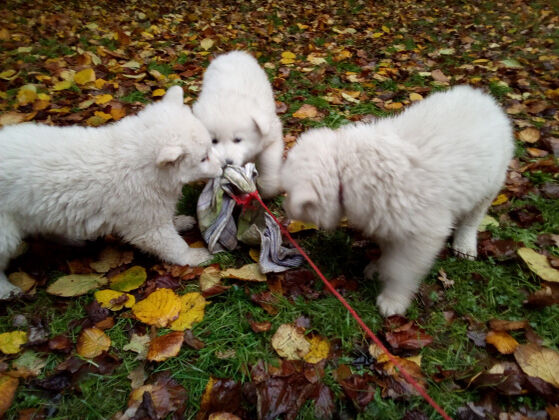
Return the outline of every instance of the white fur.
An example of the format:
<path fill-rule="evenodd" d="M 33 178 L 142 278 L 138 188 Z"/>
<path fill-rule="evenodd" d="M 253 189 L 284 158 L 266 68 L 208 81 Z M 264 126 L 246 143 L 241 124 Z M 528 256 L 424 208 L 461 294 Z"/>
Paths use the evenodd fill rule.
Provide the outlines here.
<path fill-rule="evenodd" d="M 275 104 L 272 89 L 266 74 L 255 59 L 248 52 L 234 51 L 219 56 L 212 61 L 205 72 L 201 94 L 193 107 L 193 112 L 206 126 L 215 142 L 214 149 L 225 164 L 243 165 L 250 161 L 255 161 L 259 172 L 258 185 L 263 196 L 269 197 L 279 193 L 279 171 L 282 163 L 283 145 L 282 125 L 275 112 Z M 234 140 L 240 138 L 240 143 Z"/>
<path fill-rule="evenodd" d="M 77 127 L 54 127 L 32 123 L 4 127 L 0 132 L 0 299 L 18 291 L 6 279 L 4 270 L 25 235 L 39 233 L 63 236 L 73 240 L 87 240 L 111 233 L 118 234 L 126 241 L 171 263 L 183 265 L 201 263 L 210 256 L 205 249 L 190 249 L 174 228 L 173 217 L 177 200 L 184 184 L 198 179 L 218 176 L 221 172 L 220 161 L 211 154 L 211 137 L 201 122 L 197 120 L 183 103 L 183 96 L 181 87 L 172 87 L 161 101 L 149 105 L 136 116 L 129 116 L 116 123 L 97 128 Z"/>
<path fill-rule="evenodd" d="M 477 226 L 504 182 L 507 167 L 513 153 L 512 131 L 507 117 L 490 96 L 466 86 L 459 86 L 442 93 L 435 93 L 394 118 L 381 119 L 373 123 L 350 125 L 334 131 L 326 128 L 311 130 L 303 134 L 290 152 L 281 172 L 282 185 L 287 194 L 284 206 L 290 217 L 313 222 L 326 229 L 334 229 L 342 216 L 346 216 L 350 224 L 378 242 L 383 253 L 377 264 L 369 264 L 364 272 L 369 278 L 376 270 L 385 286 L 377 301 L 381 314 L 388 315 L 405 312 L 423 277 L 428 273 L 437 255 L 454 228 L 453 248 L 459 255 L 476 258 Z"/>

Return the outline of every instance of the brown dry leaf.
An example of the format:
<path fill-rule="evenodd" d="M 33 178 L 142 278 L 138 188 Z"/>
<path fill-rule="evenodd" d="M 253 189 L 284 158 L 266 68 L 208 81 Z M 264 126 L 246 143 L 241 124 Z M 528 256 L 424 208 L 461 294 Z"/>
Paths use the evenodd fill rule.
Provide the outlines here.
<path fill-rule="evenodd" d="M 147 375 L 145 371 L 145 367 L 143 363 L 141 363 L 127 375 L 127 378 L 131 381 L 130 386 L 133 390 L 134 389 L 141 387 L 145 382 L 147 378 Z"/>
<path fill-rule="evenodd" d="M 443 83 L 448 83 L 450 80 L 450 78 L 445 75 L 444 74 L 441 70 L 437 69 L 431 72 L 431 75 L 435 81 Z"/>
<path fill-rule="evenodd" d="M 11 331 L 11 332 L 0 333 L 0 352 L 7 354 L 16 354 L 21 350 L 21 346 L 27 342 L 28 338 L 28 333 L 25 331 Z"/>
<path fill-rule="evenodd" d="M 19 383 L 19 379 L 0 373 L 0 418 L 7 412 L 11 405 L 15 396 L 16 391 Z"/>
<path fill-rule="evenodd" d="M 486 336 L 486 342 L 493 345 L 501 354 L 512 354 L 519 345 L 519 344 L 510 334 L 505 331 L 489 331 Z"/>
<path fill-rule="evenodd" d="M 113 247 L 106 247 L 101 253 L 98 260 L 89 264 L 92 269 L 99 273 L 105 273 L 112 269 L 128 263 L 132 262 L 133 258 L 133 251 L 121 251 Z"/>
<path fill-rule="evenodd" d="M 517 253 L 528 266 L 530 270 L 536 274 L 542 279 L 549 282 L 559 282 L 559 271 L 551 266 L 546 256 L 538 253 L 532 249 L 526 247 L 518 249 Z"/>
<path fill-rule="evenodd" d="M 128 402 L 127 417 L 121 417 L 121 419 L 129 419 L 135 416 L 141 404 L 146 398 L 146 394 L 149 401 L 150 408 L 156 412 L 148 418 L 164 419 L 174 411 L 176 418 L 182 418 L 182 414 L 186 408 L 187 394 L 186 390 L 166 373 L 163 373 L 158 375 L 154 382 L 132 390 Z"/>
<path fill-rule="evenodd" d="M 272 325 L 271 322 L 267 321 L 259 322 L 251 320 L 249 320 L 249 321 L 251 328 L 255 333 L 266 332 L 270 330 Z"/>
<path fill-rule="evenodd" d="M 73 274 L 65 276 L 59 277 L 56 281 L 47 287 L 46 291 L 51 294 L 64 297 L 70 297 L 82 295 L 107 284 L 108 279 L 100 274 Z"/>
<path fill-rule="evenodd" d="M 209 304 L 201 294 L 197 292 L 191 292 L 180 297 L 181 307 L 178 318 L 172 322 L 169 326 L 172 330 L 179 331 L 183 331 L 191 328 L 194 323 L 201 322 L 204 317 L 204 307 Z"/>
<path fill-rule="evenodd" d="M 135 304 L 132 308 L 132 312 L 137 319 L 147 324 L 159 327 L 165 327 L 171 322 L 175 320 L 179 315 L 182 306 L 180 298 L 171 290 L 165 288 L 163 289 L 159 289 L 150 294 L 147 298 Z"/>
<path fill-rule="evenodd" d="M 535 143 L 539 140 L 541 135 L 539 130 L 536 128 L 532 127 L 528 127 L 518 133 L 518 139 L 526 143 Z"/>
<path fill-rule="evenodd" d="M 146 360 L 159 362 L 169 359 L 168 358 L 176 356 L 179 352 L 182 346 L 184 339 L 184 333 L 181 331 L 174 331 L 164 335 L 156 337 L 151 341 Z"/>
<path fill-rule="evenodd" d="M 18 124 L 27 120 L 27 114 L 13 111 L 9 111 L 0 115 L 0 127 L 5 126 L 16 124 Z"/>
<path fill-rule="evenodd" d="M 281 324 L 271 339 L 271 344 L 272 346 L 280 356 L 288 360 L 301 360 L 308 354 L 311 348 L 311 343 L 306 338 L 304 334 L 304 330 L 295 326 L 292 324 Z"/>
<path fill-rule="evenodd" d="M 97 328 L 87 328 L 83 330 L 78 338 L 76 346 L 77 353 L 82 357 L 90 359 L 97 357 L 110 348 L 111 342 L 110 338 L 101 330 Z"/>
<path fill-rule="evenodd" d="M 226 269 L 220 273 L 221 278 L 231 278 L 245 281 L 266 282 L 266 275 L 261 272 L 258 263 L 251 263 L 243 266 L 237 269 L 235 268 Z"/>
<path fill-rule="evenodd" d="M 455 282 L 447 277 L 447 275 L 445 271 L 441 268 L 438 273 L 439 274 L 438 279 L 442 284 L 445 289 L 446 289 L 453 286 Z"/>
<path fill-rule="evenodd" d="M 318 113 L 317 109 L 315 106 L 308 104 L 303 104 L 294 114 L 293 112 L 293 117 L 300 119 L 311 118 L 317 117 Z"/>
<path fill-rule="evenodd" d="M 554 350 L 530 343 L 518 346 L 514 353 L 515 359 L 525 373 L 530 376 L 542 379 L 544 381 L 549 383 L 559 389 L 559 353 Z"/>

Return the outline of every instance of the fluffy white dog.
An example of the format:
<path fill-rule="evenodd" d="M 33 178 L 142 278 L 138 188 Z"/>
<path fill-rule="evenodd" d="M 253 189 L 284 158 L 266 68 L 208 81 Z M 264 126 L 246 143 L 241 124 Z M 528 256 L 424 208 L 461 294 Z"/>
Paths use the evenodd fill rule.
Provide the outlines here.
<path fill-rule="evenodd" d="M 178 234 L 173 224 L 175 206 L 184 184 L 195 180 L 221 175 L 221 164 L 211 151 L 211 138 L 207 130 L 183 103 L 183 93 L 181 87 L 172 87 L 161 101 L 148 106 L 137 115 L 127 117 L 116 123 L 98 128 L 73 127 L 54 127 L 32 123 L 4 127 L 0 132 L 0 299 L 20 291 L 7 281 L 4 270 L 24 236 L 37 233 L 58 235 L 73 240 L 87 240 L 115 232 L 128 242 L 171 263 L 196 265 L 210 257 L 206 249 L 191 249 Z"/>
<path fill-rule="evenodd" d="M 311 130 L 303 134 L 289 154 L 281 172 L 282 185 L 287 194 L 284 206 L 290 217 L 315 223 L 325 229 L 334 229 L 342 217 L 346 216 L 350 224 L 379 243 L 382 254 L 377 264 L 370 263 L 364 271 L 369 279 L 377 270 L 384 287 L 376 302 L 380 311 L 385 316 L 405 312 L 418 288 L 421 278 L 428 273 L 437 255 L 454 227 L 453 249 L 461 256 L 475 259 L 477 252 L 477 228 L 488 207 L 504 182 L 507 167 L 513 153 L 513 140 L 510 122 L 491 96 L 466 86 L 459 86 L 445 92 L 434 94 L 395 117 L 378 120 L 374 123 L 349 125 L 334 131 L 326 128 Z"/>
<path fill-rule="evenodd" d="M 241 51 L 233 51 L 215 58 L 205 71 L 201 93 L 193 108 L 193 114 L 202 121 L 211 134 L 214 148 L 224 164 L 243 165 L 250 161 L 254 161 L 259 172 L 258 185 L 263 196 L 270 197 L 279 192 L 279 171 L 281 167 L 283 150 L 283 139 L 281 122 L 275 112 L 275 104 L 272 89 L 266 74 L 255 59 L 248 53 Z"/>

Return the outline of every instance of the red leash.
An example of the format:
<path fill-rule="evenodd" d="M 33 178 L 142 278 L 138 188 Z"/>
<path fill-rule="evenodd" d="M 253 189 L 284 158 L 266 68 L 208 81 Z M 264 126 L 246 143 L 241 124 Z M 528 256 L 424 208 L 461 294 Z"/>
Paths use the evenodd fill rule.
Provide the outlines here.
<path fill-rule="evenodd" d="M 446 420 L 452 420 L 450 416 L 429 396 L 424 388 L 404 369 L 400 365 L 394 355 L 392 355 L 380 340 L 367 326 L 355 311 L 344 298 L 332 285 L 325 277 L 320 270 L 301 247 L 292 237 L 285 227 L 279 221 L 273 214 L 263 201 L 257 191 L 255 191 L 239 197 L 233 197 L 237 203 L 243 206 L 247 206 L 255 198 L 279 226 L 282 232 L 308 262 L 323 282 L 327 288 L 343 305 L 350 313 L 367 334 L 382 350 L 388 357 L 391 362 L 396 366 L 409 384 L 413 386 L 426 401 Z"/>

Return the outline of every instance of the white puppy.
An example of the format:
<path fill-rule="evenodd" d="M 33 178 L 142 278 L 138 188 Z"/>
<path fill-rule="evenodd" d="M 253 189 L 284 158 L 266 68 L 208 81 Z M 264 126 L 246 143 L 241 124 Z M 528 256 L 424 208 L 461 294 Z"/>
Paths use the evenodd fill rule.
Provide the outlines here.
<path fill-rule="evenodd" d="M 39 233 L 58 235 L 74 240 L 87 240 L 111 233 L 119 234 L 126 241 L 171 263 L 196 265 L 209 258 L 209 253 L 204 249 L 190 249 L 172 225 L 175 206 L 184 184 L 198 179 L 218 176 L 221 172 L 221 164 L 211 153 L 211 138 L 207 130 L 183 103 L 183 93 L 181 87 L 172 87 L 161 101 L 149 105 L 136 116 L 129 116 L 116 123 L 97 128 L 73 127 L 54 127 L 32 123 L 4 127 L 0 132 L 0 298 L 6 298 L 19 291 L 7 281 L 4 270 L 24 236 Z"/>
<path fill-rule="evenodd" d="M 326 128 L 311 130 L 303 134 L 289 154 L 281 172 L 282 185 L 287 194 L 284 206 L 290 217 L 312 222 L 326 229 L 334 229 L 342 217 L 346 216 L 350 224 L 378 242 L 383 253 L 377 264 L 368 264 L 364 274 L 370 278 L 377 270 L 384 287 L 376 301 L 381 313 L 386 316 L 406 311 L 422 277 L 428 273 L 437 255 L 454 227 L 453 249 L 461 256 L 475 258 L 477 245 L 477 226 L 504 182 L 507 167 L 513 153 L 513 139 L 510 123 L 501 109 L 490 96 L 466 86 L 459 86 L 442 93 L 435 93 L 394 118 L 381 119 L 374 123 L 349 125 L 334 131 Z"/>
<path fill-rule="evenodd" d="M 275 104 L 272 89 L 266 74 L 255 59 L 248 53 L 240 51 L 233 51 L 215 58 L 205 72 L 200 96 L 193 106 L 194 115 L 202 121 L 212 136 L 214 147 L 223 164 L 243 165 L 250 161 L 255 162 L 260 175 L 257 182 L 263 196 L 270 197 L 279 192 L 279 175 L 284 147 L 281 122 L 275 112 Z"/>

